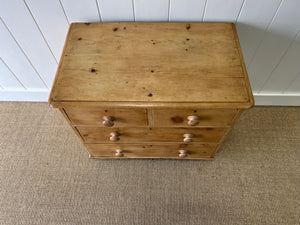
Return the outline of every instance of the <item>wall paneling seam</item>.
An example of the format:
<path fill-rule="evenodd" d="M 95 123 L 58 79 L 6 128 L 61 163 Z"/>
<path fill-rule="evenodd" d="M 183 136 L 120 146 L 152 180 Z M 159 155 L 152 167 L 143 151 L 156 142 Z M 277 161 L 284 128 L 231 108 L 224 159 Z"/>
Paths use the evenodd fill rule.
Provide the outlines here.
<path fill-rule="evenodd" d="M 61 0 L 58 0 L 62 9 L 62 10 L 69 25 L 70 25 L 70 23 L 69 18 L 68 18 L 62 3 Z"/>
<path fill-rule="evenodd" d="M 136 23 L 136 11 L 135 4 L 136 6 L 135 0 L 132 0 L 133 4 L 133 7 L 134 11 L 133 9 L 134 16 L 134 20 Z"/>
<path fill-rule="evenodd" d="M 265 38 L 266 33 L 269 29 L 271 25 L 272 25 L 275 18 L 278 13 L 279 10 L 284 0 L 281 0 L 281 1 L 276 10 L 272 18 L 267 27 L 263 32 L 263 34 L 260 42 L 256 48 L 253 55 L 252 54 L 251 60 L 250 60 L 248 65 L 246 66 L 247 68 L 248 69 L 252 63 L 258 51 L 258 50 L 262 44 Z"/>
<path fill-rule="evenodd" d="M 171 8 L 170 10 L 171 4 L 171 0 L 168 0 L 168 22 L 170 22 L 170 12 Z"/>
<path fill-rule="evenodd" d="M 202 22 L 204 22 L 205 12 L 206 14 L 207 2 L 209 0 L 205 0 L 204 9 L 203 8 L 202 18 Z"/>
<path fill-rule="evenodd" d="M 132 4 L 133 16 L 133 21 L 135 22 L 136 21 L 135 16 L 135 9 L 134 0 L 132 0 Z"/>
<path fill-rule="evenodd" d="M 243 0 L 243 2 L 241 6 L 238 14 L 235 20 L 235 25 L 240 17 L 242 11 L 244 7 L 245 3 L 247 0 Z"/>
<path fill-rule="evenodd" d="M 36 20 L 31 11 L 26 1 L 24 0 L 23 1 L 32 18 L 42 37 L 53 57 L 57 65 L 58 63 L 58 58 L 57 60 L 50 46 L 49 45 L 49 44 L 40 28 L 40 27 L 36 21 Z"/>
<path fill-rule="evenodd" d="M 263 84 L 260 90 L 257 91 L 258 93 L 261 92 L 271 78 L 273 73 L 278 67 L 280 64 L 282 60 L 288 52 L 292 45 L 296 40 L 297 37 L 300 32 L 300 31 L 298 31 L 291 41 L 282 55 L 276 64 L 267 77 L 267 78 Z"/>
<path fill-rule="evenodd" d="M 25 90 L 27 89 L 19 79 L 16 75 L 10 68 L 2 58 L 0 56 L 0 59 L 5 66 L 11 73 L 14 77 L 20 84 Z"/>
<path fill-rule="evenodd" d="M 99 18 L 99 21 L 102 22 L 103 20 L 101 16 L 100 9 L 99 1 L 98 0 L 94 0 L 96 1 L 97 10 Z"/>
<path fill-rule="evenodd" d="M 3 19 L 3 18 L 0 17 L 0 22 L 1 20 L 3 24 L 12 38 L 15 42 L 25 57 L 28 61 L 29 63 L 32 67 L 34 71 L 35 71 L 39 78 L 47 89 L 49 89 L 49 88 L 45 82 L 42 78 L 41 76 L 29 58 L 21 46 L 13 35 Z"/>

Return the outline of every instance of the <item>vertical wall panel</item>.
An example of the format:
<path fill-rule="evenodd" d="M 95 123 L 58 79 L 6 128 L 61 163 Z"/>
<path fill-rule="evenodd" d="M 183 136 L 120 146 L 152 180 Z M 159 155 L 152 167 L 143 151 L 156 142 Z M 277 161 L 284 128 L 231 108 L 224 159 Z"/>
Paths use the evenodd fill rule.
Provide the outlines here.
<path fill-rule="evenodd" d="M 168 21 L 169 13 L 169 0 L 134 0 L 135 17 L 136 21 Z"/>
<path fill-rule="evenodd" d="M 208 0 L 206 4 L 206 8 L 204 14 L 204 21 L 207 22 L 223 22 L 221 21 L 228 22 L 235 22 L 238 16 L 242 6 L 243 2 L 243 0 L 225 0 L 227 1 L 221 0 Z"/>
<path fill-rule="evenodd" d="M 197 21 L 201 22 L 203 18 L 204 8 L 205 8 L 206 0 L 170 0 L 170 12 L 169 18 L 170 16 L 170 21 Z"/>
<path fill-rule="evenodd" d="M 21 50 L 4 25 L 0 19 L 0 56 L 3 60 L 8 66 L 11 70 L 18 78 L 26 88 L 46 88 L 46 87 L 37 74 Z M 18 85 L 15 87 L 17 88 L 20 86 Z M 10 88 L 14 88 L 11 85 Z"/>
<path fill-rule="evenodd" d="M 79 0 L 73 1 L 75 0 L 61 0 L 61 2 L 66 13 L 68 19 L 70 23 L 75 22 L 97 22 L 101 21 L 99 14 L 97 2 L 96 0 Z"/>
<path fill-rule="evenodd" d="M 13 74 L 9 69 L 2 59 L 0 57 L 0 86 L 3 88 L 7 89 L 11 88 L 24 89 L 20 82 L 17 80 Z"/>
<path fill-rule="evenodd" d="M 53 53 L 57 61 L 59 61 L 64 42 L 68 27 L 68 21 L 67 21 L 61 6 L 58 0 L 49 0 L 45 1 L 35 0 L 26 0 L 26 2 L 37 23 Z"/>
<path fill-rule="evenodd" d="M 262 88 L 263 92 L 282 92 L 287 89 L 290 83 L 294 78 L 295 74 L 300 73 L 300 34 L 299 32 L 296 38 L 290 46 L 278 65 L 271 75 L 264 87 Z M 299 89 L 300 91 L 300 86 Z"/>
<path fill-rule="evenodd" d="M 134 21 L 134 11 L 133 7 L 132 0 L 100 0 L 98 1 L 99 5 L 99 9 L 101 14 L 101 17 L 103 22 L 114 21 Z"/>
<path fill-rule="evenodd" d="M 300 73 L 298 74 L 297 74 L 295 79 L 293 80 L 292 81 L 290 85 L 286 90 L 284 93 L 289 94 L 299 94 L 300 92 Z"/>
<path fill-rule="evenodd" d="M 55 59 L 43 38 L 30 13 L 27 9 L 25 3 L 21 0 L 15 0 L 5 1 L 1 1 L 0 13 L 1 17 L 8 27 L 10 31 L 32 63 L 39 75 L 43 80 L 48 87 L 51 87 L 54 77 L 57 65 Z M 27 74 L 18 74 L 18 76 L 27 76 Z"/>
<path fill-rule="evenodd" d="M 253 91 L 262 95 L 272 93 L 285 94 L 300 94 L 300 68 L 299 64 L 300 54 L 300 0 L 157 0 L 16 0 L 0 0 L 0 86 L 2 94 L 7 89 L 12 93 L 11 89 L 27 89 L 24 93 L 33 89 L 46 89 L 51 87 L 64 42 L 69 23 L 74 22 L 147 21 L 194 21 L 215 22 L 237 22 L 237 28 Z"/>
<path fill-rule="evenodd" d="M 254 91 L 261 91 L 265 83 L 276 66 L 280 61 L 300 28 L 300 15 L 299 11 L 300 7 L 300 1 L 285 0 L 281 5 L 272 23 L 269 27 L 261 44 L 259 48 L 255 54 L 255 56 L 252 62 L 248 67 L 248 71 L 250 76 L 250 80 L 253 87 Z"/>
<path fill-rule="evenodd" d="M 282 0 L 262 0 L 264 1 L 256 0 L 257 1 L 251 0 L 245 0 L 245 2 L 237 22 L 237 28 L 239 37 L 241 44 L 246 65 L 248 65 L 256 51 L 263 38 L 265 30 L 271 22 Z"/>

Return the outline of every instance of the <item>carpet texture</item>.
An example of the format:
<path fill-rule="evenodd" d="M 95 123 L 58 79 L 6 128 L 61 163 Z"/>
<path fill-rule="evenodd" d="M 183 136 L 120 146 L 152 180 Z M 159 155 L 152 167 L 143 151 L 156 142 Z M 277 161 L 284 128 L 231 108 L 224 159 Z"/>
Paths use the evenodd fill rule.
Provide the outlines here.
<path fill-rule="evenodd" d="M 21 103 L 1 102 L 0 108 L 0 224 L 8 225 L 27 224 L 78 224 L 155 225 L 232 224 L 239 225 L 243 224 L 292 225 L 299 224 L 300 174 L 299 158 L 300 146 L 300 108 L 292 107 L 256 107 L 245 112 L 229 135 L 217 154 L 215 161 L 161 160 L 92 160 L 75 134 L 58 110 L 49 108 L 46 103 Z"/>

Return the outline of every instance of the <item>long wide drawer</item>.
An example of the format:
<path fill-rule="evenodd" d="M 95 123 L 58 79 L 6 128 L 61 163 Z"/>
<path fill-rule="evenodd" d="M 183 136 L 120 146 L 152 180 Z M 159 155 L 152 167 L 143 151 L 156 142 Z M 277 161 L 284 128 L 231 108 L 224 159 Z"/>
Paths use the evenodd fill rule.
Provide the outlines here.
<path fill-rule="evenodd" d="M 217 127 L 230 126 L 237 111 L 236 109 L 200 109 L 194 108 L 196 109 L 153 109 L 153 126 L 158 127 Z"/>
<path fill-rule="evenodd" d="M 198 129 L 190 128 L 149 128 L 139 127 L 135 128 L 131 127 L 115 128 L 106 128 L 96 127 L 82 126 L 78 126 L 77 128 L 84 141 L 84 142 L 91 143 L 134 143 L 155 142 L 207 142 L 218 143 L 221 139 L 226 133 L 229 128 L 196 128 Z"/>
<path fill-rule="evenodd" d="M 64 110 L 71 121 L 73 125 L 87 125 L 92 126 L 105 127 L 104 122 L 109 122 L 105 126 L 113 127 L 136 126 L 147 126 L 148 122 L 147 115 L 147 110 L 139 108 L 133 109 L 129 109 L 123 108 L 119 109 L 95 108 L 83 108 L 67 107 L 69 108 L 64 108 Z"/>
<path fill-rule="evenodd" d="M 139 144 L 86 144 L 85 145 L 90 155 L 90 158 L 163 158 L 186 159 L 207 159 L 211 160 L 214 159 L 214 153 L 218 145 L 212 144 L 175 144 L 171 145 L 157 144 L 155 145 Z"/>

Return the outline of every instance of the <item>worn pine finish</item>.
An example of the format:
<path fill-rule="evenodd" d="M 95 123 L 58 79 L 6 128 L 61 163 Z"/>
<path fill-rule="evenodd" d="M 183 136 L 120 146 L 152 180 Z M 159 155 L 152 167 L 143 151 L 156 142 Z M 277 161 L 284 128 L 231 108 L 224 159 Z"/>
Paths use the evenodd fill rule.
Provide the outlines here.
<path fill-rule="evenodd" d="M 73 23 L 70 27 L 49 100 L 50 105 L 59 108 L 84 144 L 89 152 L 91 158 L 162 158 L 213 159 L 217 150 L 242 111 L 253 106 L 254 102 L 235 27 L 233 23 Z"/>
<path fill-rule="evenodd" d="M 143 128 L 139 127 L 109 128 L 96 127 L 84 126 L 78 126 L 77 129 L 81 133 L 82 137 L 86 143 L 112 143 L 115 141 L 110 140 L 112 132 L 117 132 L 119 138 L 118 143 L 129 143 L 152 142 L 184 142 L 184 134 L 193 134 L 192 142 L 207 142 L 218 143 L 225 134 L 229 128 L 200 128 L 196 129 L 190 128 L 175 128 L 157 127 L 149 128 L 147 127 Z"/>
<path fill-rule="evenodd" d="M 138 144 L 119 144 L 115 145 L 103 144 L 85 144 L 85 146 L 88 150 L 91 158 L 172 158 L 201 159 L 213 159 L 212 155 L 217 145 L 211 144 L 192 144 L 188 145 L 184 144 L 151 144 L 153 145 L 145 144 L 144 145 Z M 179 157 L 180 150 L 186 150 L 186 157 Z M 122 153 L 122 155 L 116 155 L 118 149 L 123 150 L 119 153 Z"/>
<path fill-rule="evenodd" d="M 191 127 L 188 122 L 188 116 L 194 115 L 199 117 L 199 123 L 193 126 L 196 127 L 217 127 L 230 126 L 235 115 L 237 111 L 236 109 L 206 109 L 204 110 L 200 108 L 196 108 L 192 109 L 153 109 L 153 118 L 155 118 L 153 122 L 153 126 L 158 127 Z"/>
<path fill-rule="evenodd" d="M 53 105 L 63 102 L 73 102 L 74 107 L 80 102 L 89 102 L 91 107 L 96 102 L 126 102 L 134 106 L 135 102 L 165 102 L 172 103 L 183 102 L 204 103 L 221 102 L 225 105 L 231 103 L 238 102 L 245 107 L 251 107 L 253 99 L 235 33 L 234 25 L 230 23 L 130 23 L 103 23 L 75 24 L 71 25 L 66 45 L 58 71 L 54 86 L 51 95 L 51 101 Z"/>
<path fill-rule="evenodd" d="M 66 107 L 65 110 L 70 119 L 74 125 L 87 125 L 100 127 L 104 127 L 103 121 L 104 121 L 103 116 L 109 116 L 113 117 L 114 127 L 121 127 L 128 126 L 129 123 L 132 126 L 147 126 L 147 109 L 137 109 L 133 110 L 124 108 L 113 109 L 109 108 L 96 108 L 98 107 L 90 108 L 82 108 Z"/>

